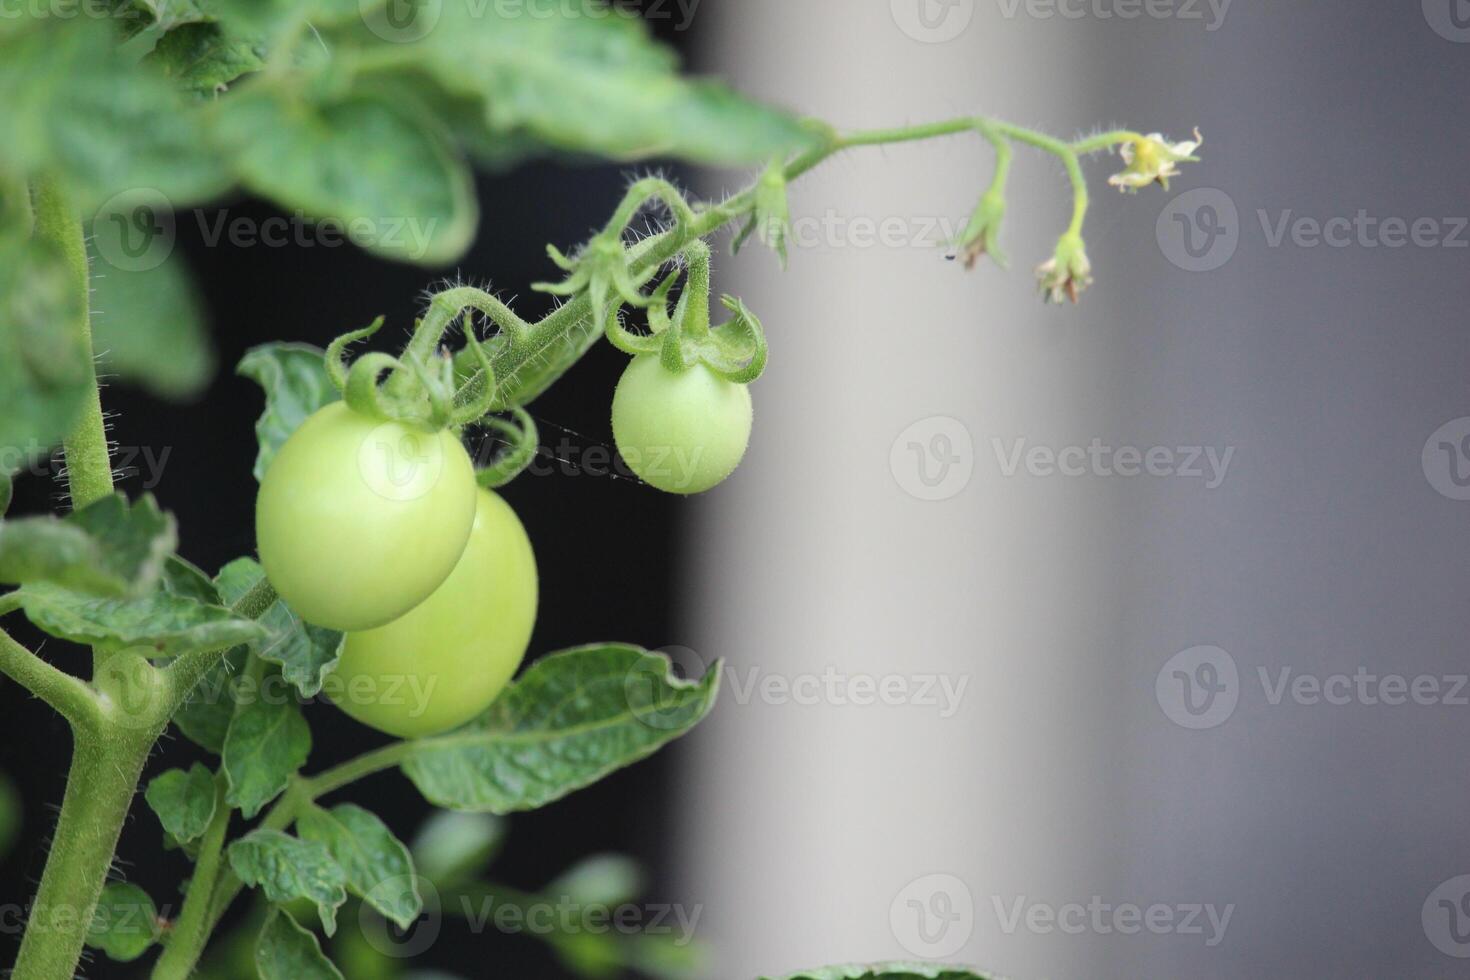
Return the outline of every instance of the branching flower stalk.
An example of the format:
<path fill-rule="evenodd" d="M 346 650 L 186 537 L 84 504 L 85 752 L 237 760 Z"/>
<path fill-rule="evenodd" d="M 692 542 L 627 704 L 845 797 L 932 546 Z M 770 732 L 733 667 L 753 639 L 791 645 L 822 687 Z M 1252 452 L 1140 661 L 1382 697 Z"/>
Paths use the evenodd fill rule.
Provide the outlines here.
<path fill-rule="evenodd" d="M 995 119 L 963 117 L 913 126 L 842 134 L 824 128 L 816 145 L 790 159 L 773 161 L 755 184 L 719 202 L 691 204 L 671 182 L 653 176 L 633 183 L 603 229 L 571 257 L 549 249 L 566 279 L 538 287 L 567 301 L 534 324 L 482 290 L 458 287 L 437 293 L 401 356 L 370 353 L 348 364 L 346 346 L 371 336 L 378 324 L 344 335 L 328 350 L 326 373 L 354 409 L 388 418 L 421 419 L 434 427 L 489 424 L 515 443 L 515 450 L 479 476 L 483 486 L 496 486 L 524 466 L 535 443 L 535 426 L 521 407 L 543 392 L 604 334 L 629 352 L 645 352 L 657 336 L 624 332 L 618 320 L 623 305 L 649 309 L 650 322 L 670 338 L 661 355 L 675 364 L 694 355 L 742 384 L 760 372 L 766 353 L 759 322 L 737 299 L 723 300 L 735 318 L 722 327 L 710 328 L 707 305 L 710 235 L 741 221 L 779 252 L 785 248 L 785 186 L 842 150 L 974 133 L 996 151 L 995 174 L 956 246 L 968 266 L 987 254 L 1002 262 L 998 241 L 1014 144 L 1035 148 L 1060 159 L 1071 182 L 1074 210 L 1052 256 L 1036 270 L 1045 298 L 1075 300 L 1093 279 L 1081 234 L 1089 200 L 1080 158 L 1122 146 L 1128 169 L 1111 182 L 1127 190 L 1167 180 L 1198 146 L 1120 129 L 1067 142 Z M 129 651 L 95 655 L 90 682 L 60 671 L 0 631 L 0 670 L 68 718 L 75 740 L 71 772 L 53 843 L 13 975 L 18 980 L 64 980 L 73 974 L 147 756 L 177 710 L 228 649 L 187 652 L 161 668 Z M 205 831 L 180 916 L 168 934 L 153 976 L 176 980 L 188 977 L 243 883 L 224 858 L 231 817 L 222 768 L 214 776 L 220 800 Z M 309 777 L 295 776 L 256 826 L 285 831 L 318 798 L 460 736 L 452 734 L 392 744 Z M 113 491 L 95 372 L 91 394 L 64 447 L 72 501 L 78 508 Z M 80 222 L 56 183 L 41 181 L 34 194 L 35 229 L 66 254 L 85 311 L 89 284 Z M 440 350 L 447 330 L 468 310 L 492 322 L 496 333 L 482 342 L 466 324 L 466 349 L 452 360 Z M 263 580 L 234 603 L 232 611 L 247 620 L 263 616 L 277 597 Z M 672 276 L 647 294 L 645 289 L 670 262 L 687 270 L 688 278 L 672 318 L 666 306 Z M 667 227 L 629 245 L 632 222 L 655 204 L 671 216 Z M 67 327 L 91 355 L 90 329 L 85 313 Z M 0 616 L 17 610 L 21 602 L 14 593 L 0 597 Z M 245 672 L 258 682 L 266 664 L 252 653 Z M 124 713 L 121 702 L 145 707 Z M 510 411 L 513 420 L 487 418 Z M 475 738 L 513 738 L 480 732 Z"/>

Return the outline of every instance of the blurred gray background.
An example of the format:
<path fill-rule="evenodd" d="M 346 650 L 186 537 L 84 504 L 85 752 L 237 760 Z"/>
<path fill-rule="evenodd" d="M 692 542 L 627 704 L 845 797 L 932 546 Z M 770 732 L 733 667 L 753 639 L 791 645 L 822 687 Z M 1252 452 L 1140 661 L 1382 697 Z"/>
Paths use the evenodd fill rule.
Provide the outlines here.
<path fill-rule="evenodd" d="M 977 138 L 847 153 L 802 180 L 792 192 L 796 237 L 787 274 L 759 247 L 717 266 L 717 287 L 742 295 L 766 322 L 773 364 L 756 387 L 756 430 L 748 462 L 722 491 L 698 500 L 676 591 L 690 661 L 728 660 L 723 703 L 681 754 L 678 894 L 699 903 L 725 978 L 841 960 L 945 958 L 1019 978 L 1449 977 L 1470 975 L 1470 751 L 1466 586 L 1470 583 L 1469 179 L 1470 5 L 1463 0 L 1171 0 L 741 0 L 698 8 L 703 70 L 850 129 L 985 113 L 1067 136 L 1104 124 L 1205 136 L 1203 158 L 1172 185 L 1123 198 L 1103 184 L 1117 158 L 1089 161 L 1094 203 L 1085 234 L 1098 282 L 1077 308 L 1043 307 L 1031 277 L 1070 210 L 1065 178 L 1054 159 L 1020 150 L 1011 180 L 1007 274 L 987 262 L 970 274 L 941 256 L 989 180 L 992 155 Z M 1118 475 L 1137 461 L 1097 451 L 1069 476 L 1024 453 L 1040 447 L 1077 463 L 1093 443 L 1154 453 L 1151 474 Z M 734 177 L 710 174 L 705 193 L 733 186 Z"/>

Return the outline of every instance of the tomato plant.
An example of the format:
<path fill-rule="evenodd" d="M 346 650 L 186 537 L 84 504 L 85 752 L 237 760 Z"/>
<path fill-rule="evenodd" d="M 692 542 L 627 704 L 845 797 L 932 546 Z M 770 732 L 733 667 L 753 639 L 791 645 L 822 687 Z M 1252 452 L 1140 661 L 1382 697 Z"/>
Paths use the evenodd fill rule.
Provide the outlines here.
<path fill-rule="evenodd" d="M 0 27 L 0 461 L 0 515 L 9 507 L 12 463 L 62 446 L 69 506 L 64 513 L 4 517 L 0 532 L 0 607 L 57 640 L 44 658 L 0 630 L 0 671 L 61 714 L 75 739 L 66 790 L 13 975 L 18 980 L 70 979 L 88 946 L 121 963 L 152 955 L 152 977 L 179 980 L 238 948 L 263 980 L 341 978 L 332 956 L 391 977 L 397 968 L 337 935 L 345 907 L 407 929 L 427 908 L 424 883 L 490 889 L 456 854 L 488 855 L 495 826 L 433 823 L 411 847 L 367 808 L 325 800 L 372 774 L 395 769 L 434 807 L 494 815 L 537 809 L 646 756 L 699 723 L 715 703 L 721 666 L 694 680 L 678 677 L 667 657 L 624 643 L 599 642 L 538 656 L 516 678 L 537 612 L 537 562 L 520 521 L 494 490 L 523 473 L 540 448 L 530 404 L 602 338 L 632 359 L 611 398 L 612 433 L 633 469 L 655 488 L 687 494 L 712 489 L 738 465 L 751 434 L 751 391 L 769 357 L 763 324 L 741 299 L 720 297 L 727 321 L 711 323 L 710 240 L 727 228 L 786 257 L 787 186 L 838 152 L 969 134 L 994 148 L 995 172 L 953 248 L 969 264 L 997 251 L 1013 148 L 1020 145 L 1055 157 L 1071 182 L 1072 217 L 1035 276 L 1045 300 L 1077 299 L 1094 278 L 1081 233 L 1089 202 L 1082 158 L 1122 148 L 1127 166 L 1112 182 L 1128 192 L 1171 179 L 1200 145 L 1120 129 L 1067 141 L 987 117 L 967 116 L 897 128 L 846 132 L 684 76 L 641 24 L 588 0 L 543 7 L 446 0 L 435 4 L 118 0 L 96 18 L 64 0 Z M 156 234 L 158 216 L 239 190 L 327 223 L 381 257 L 439 267 L 462 256 L 477 230 L 471 166 L 501 167 L 552 152 L 624 160 L 658 153 L 678 160 L 760 168 L 751 186 L 715 201 L 694 200 L 661 176 L 634 180 L 606 223 L 575 250 L 547 249 L 560 279 L 533 285 L 563 302 L 532 322 L 488 290 L 455 283 L 431 291 L 401 350 L 368 349 L 383 321 L 340 335 L 325 351 L 290 342 L 257 346 L 238 366 L 264 390 L 256 448 L 258 562 L 244 555 L 210 574 L 180 557 L 177 522 L 147 494 L 131 501 L 115 489 L 96 363 L 167 398 L 197 391 L 213 361 L 185 269 Z M 190 864 L 176 915 L 130 882 L 107 881 L 121 830 L 140 786 L 164 844 Z M 565 960 L 592 975 L 653 961 L 647 953 L 578 935 L 550 935 Z M 324 725 L 370 725 L 397 738 L 346 760 L 314 761 L 310 718 Z M 979 977 L 968 968 L 885 965 L 813 971 L 808 977 Z M 146 773 L 155 744 L 172 729 L 198 750 L 189 767 Z M 561 878 L 558 889 L 627 893 L 627 874 Z M 246 888 L 258 898 L 238 937 L 213 937 Z M 478 429 L 494 434 L 497 456 L 471 461 L 463 441 Z M 669 975 L 698 975 L 699 964 L 677 964 Z M 323 695 L 347 712 L 315 712 Z"/>
<path fill-rule="evenodd" d="M 480 490 L 470 537 L 452 573 L 428 598 L 394 621 L 373 629 L 348 634 L 332 676 L 333 699 L 350 717 L 385 732 L 406 738 L 437 734 L 461 725 L 482 712 L 508 683 L 524 657 L 535 620 L 538 587 L 537 570 L 531 542 L 516 514 L 500 496 L 489 490 Z"/>

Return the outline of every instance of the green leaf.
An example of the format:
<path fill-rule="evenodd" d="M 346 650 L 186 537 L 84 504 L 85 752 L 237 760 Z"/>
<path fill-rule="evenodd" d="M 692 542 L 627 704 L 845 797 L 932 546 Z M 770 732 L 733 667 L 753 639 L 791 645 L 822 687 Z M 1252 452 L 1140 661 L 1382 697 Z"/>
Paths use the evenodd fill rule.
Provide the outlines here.
<path fill-rule="evenodd" d="M 112 211 L 104 220 L 91 223 L 88 246 L 91 268 L 93 341 L 102 372 L 136 384 L 163 398 L 186 399 L 200 393 L 213 376 L 215 361 L 199 300 L 182 260 L 172 249 L 157 258 L 130 263 L 122 237 L 136 231 L 108 218 L 118 213 Z"/>
<path fill-rule="evenodd" d="M 173 517 L 160 511 L 151 495 L 145 495 L 131 506 L 121 494 L 114 494 L 61 517 L 43 515 L 0 521 L 0 582 L 15 584 L 49 582 L 91 594 L 139 596 L 153 589 L 178 539 Z"/>
<path fill-rule="evenodd" d="M 311 747 L 310 729 L 294 701 L 274 697 L 266 698 L 261 691 L 254 691 L 247 702 L 239 705 L 228 728 L 222 751 L 223 766 L 228 782 L 226 800 L 232 806 L 239 808 L 247 819 L 254 817 L 262 808 L 284 790 L 290 778 L 307 760 Z"/>
<path fill-rule="evenodd" d="M 151 26 L 165 32 L 179 25 L 213 20 L 213 16 L 206 7 L 208 3 L 201 4 L 200 0 L 132 0 L 132 5 L 146 15 L 151 20 Z"/>
<path fill-rule="evenodd" d="M 191 841 L 202 835 L 213 817 L 216 806 L 216 794 L 214 778 L 209 769 L 195 761 L 187 772 L 180 769 L 169 769 L 150 781 L 145 792 L 145 800 L 157 815 L 165 831 L 181 844 Z"/>
<path fill-rule="evenodd" d="M 488 865 L 503 843 L 506 832 L 507 820 L 492 814 L 449 811 L 434 811 L 415 836 L 411 849 L 415 865 L 423 876 L 443 888 L 476 875 Z"/>
<path fill-rule="evenodd" d="M 405 27 L 375 23 L 369 18 L 342 34 L 337 48 L 338 60 L 350 72 L 360 59 L 368 71 L 386 65 L 395 81 L 406 71 L 429 75 L 450 94 L 481 99 L 489 130 L 523 140 L 525 133 L 554 148 L 620 158 L 673 155 L 700 162 L 736 164 L 756 162 L 809 145 L 814 135 L 791 115 L 740 96 L 715 83 L 683 78 L 672 52 L 655 42 L 637 16 L 585 0 L 550 5 L 533 17 L 521 5 L 484 4 L 471 0 L 445 0 L 417 8 L 419 22 Z M 412 33 L 414 37 L 392 37 L 395 32 Z"/>
<path fill-rule="evenodd" d="M 329 811 L 313 806 L 297 818 L 297 832 L 304 840 L 315 841 L 325 846 L 345 873 L 349 890 L 403 929 L 407 929 L 418 916 L 422 908 L 413 862 L 408 850 L 374 814 L 351 803 L 343 803 Z"/>
<path fill-rule="evenodd" d="M 172 86 L 154 71 L 132 64 L 116 44 L 112 26 L 100 17 L 79 17 L 65 21 L 55 18 L 32 21 L 19 29 L 0 33 L 0 91 L 7 93 L 5 114 L 0 115 L 0 167 L 31 175 L 44 171 L 62 177 L 84 212 L 90 212 L 118 191 L 149 188 L 178 206 L 216 194 L 227 186 L 229 179 L 204 132 L 198 111 L 189 111 Z"/>
<path fill-rule="evenodd" d="M 306 623 L 290 610 L 285 601 L 278 598 L 256 621 L 266 630 L 266 636 L 252 645 L 252 650 L 265 660 L 281 665 L 281 675 L 305 697 L 312 697 L 320 691 L 323 679 L 337 663 L 346 639 L 344 633 Z M 266 576 L 262 567 L 252 559 L 240 557 L 221 570 L 221 589 L 228 594 L 228 601 L 233 602 Z"/>
<path fill-rule="evenodd" d="M 258 40 L 235 34 L 219 23 L 187 23 L 170 30 L 160 39 L 147 60 L 182 88 L 202 98 L 213 96 L 244 75 L 264 67 L 265 45 Z"/>
<path fill-rule="evenodd" d="M 454 732 L 412 743 L 416 747 L 402 768 L 429 801 L 445 808 L 503 813 L 540 807 L 646 756 L 693 727 L 712 707 L 718 687 L 718 663 L 699 682 L 682 680 L 671 673 L 668 657 L 631 646 L 609 644 L 575 648 L 545 657 L 533 665 L 478 718 Z"/>
<path fill-rule="evenodd" d="M 340 395 L 330 382 L 324 366 L 324 351 L 305 344 L 272 343 L 251 348 L 237 365 L 236 373 L 256 381 L 265 392 L 266 406 L 255 427 L 259 447 L 253 471 L 259 481 L 280 447 L 307 417 L 325 405 L 340 399 Z"/>
<path fill-rule="evenodd" d="M 34 625 L 53 636 L 108 651 L 143 646 L 151 647 L 155 655 L 176 656 L 192 651 L 225 648 L 264 636 L 264 629 L 252 621 L 235 616 L 230 610 L 159 591 L 137 599 L 96 598 L 46 583 L 27 584 L 19 593 L 24 611 Z"/>
<path fill-rule="evenodd" d="M 277 830 L 257 829 L 231 844 L 228 849 L 229 862 L 238 877 L 248 885 L 260 887 L 270 901 L 278 905 L 302 898 L 314 904 L 326 934 L 332 936 L 336 929 L 336 911 L 347 899 L 345 874 L 324 845 L 314 841 L 304 841 Z"/>
<path fill-rule="evenodd" d="M 764 977 L 760 980 L 995 980 L 965 967 L 923 963 L 890 962 L 885 963 L 832 966 L 790 974 L 780 978 Z"/>
<path fill-rule="evenodd" d="M 601 854 L 586 858 L 548 884 L 542 891 L 550 896 L 567 898 L 582 906 L 599 905 L 615 907 L 636 898 L 643 890 L 643 875 L 637 862 L 622 854 Z"/>
<path fill-rule="evenodd" d="M 141 956 L 158 938 L 158 916 L 153 902 L 147 893 L 135 885 L 119 882 L 109 882 L 105 886 L 89 927 L 86 940 L 87 945 L 100 949 L 111 959 L 120 962 L 129 962 Z"/>
<path fill-rule="evenodd" d="M 170 555 L 164 560 L 160 586 L 166 592 L 210 605 L 223 605 L 222 600 L 212 581 L 201 569 L 177 555 Z"/>
<path fill-rule="evenodd" d="M 213 666 L 175 713 L 171 720 L 186 737 L 201 747 L 217 755 L 222 754 L 226 739 L 234 714 L 233 678 L 239 676 L 244 667 L 248 652 L 245 647 L 235 647 Z"/>
<path fill-rule="evenodd" d="M 344 980 L 343 976 L 322 951 L 316 936 L 296 923 L 288 914 L 279 910 L 272 910 L 261 930 L 254 951 L 255 966 L 260 980 Z"/>
<path fill-rule="evenodd" d="M 0 449 L 6 450 L 6 465 L 23 464 L 59 442 L 72 425 L 90 391 L 89 364 L 86 351 L 71 330 L 58 329 L 58 325 L 75 322 L 83 313 L 81 292 L 59 251 L 39 240 L 0 242 Z"/>
<path fill-rule="evenodd" d="M 323 106 L 292 99 L 279 89 L 246 90 L 220 102 L 219 135 L 230 146 L 237 175 L 245 186 L 285 207 L 338 225 L 355 244 L 388 258 L 428 265 L 444 264 L 460 257 L 472 239 L 478 219 L 470 172 L 429 118 L 382 94 L 358 96 Z"/>

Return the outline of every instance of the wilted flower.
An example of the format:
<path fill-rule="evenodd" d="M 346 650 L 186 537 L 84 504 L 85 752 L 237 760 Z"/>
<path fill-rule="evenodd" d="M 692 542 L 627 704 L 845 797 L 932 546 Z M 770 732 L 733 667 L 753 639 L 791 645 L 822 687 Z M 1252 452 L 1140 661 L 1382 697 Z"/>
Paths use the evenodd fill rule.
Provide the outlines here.
<path fill-rule="evenodd" d="M 1005 210 L 1005 200 L 998 191 L 990 190 L 982 197 L 957 243 L 966 268 L 971 270 L 982 256 L 988 254 L 1001 266 L 1006 265 L 1006 258 L 997 245 L 999 230 Z"/>
<path fill-rule="evenodd" d="M 1109 177 L 1109 184 L 1129 193 L 1158 181 L 1167 191 L 1169 178 L 1178 175 L 1177 163 L 1183 161 L 1197 161 L 1194 152 L 1202 143 L 1202 136 L 1196 127 L 1193 140 L 1171 143 L 1158 133 L 1152 133 L 1124 145 L 1119 149 L 1127 168 L 1123 171 Z"/>
<path fill-rule="evenodd" d="M 1036 275 L 1045 300 L 1049 302 L 1060 303 L 1064 296 L 1075 304 L 1080 293 L 1093 283 L 1090 261 L 1085 252 L 1085 246 L 1079 235 L 1068 233 L 1059 238 L 1054 256 L 1036 268 Z"/>

